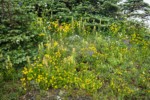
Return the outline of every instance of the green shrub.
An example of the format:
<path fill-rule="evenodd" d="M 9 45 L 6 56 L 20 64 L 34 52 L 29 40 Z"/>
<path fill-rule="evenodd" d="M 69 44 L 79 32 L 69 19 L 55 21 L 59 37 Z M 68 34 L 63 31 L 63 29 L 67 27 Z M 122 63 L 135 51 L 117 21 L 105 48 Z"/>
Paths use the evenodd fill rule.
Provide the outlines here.
<path fill-rule="evenodd" d="M 80 67 L 84 67 L 88 66 L 86 64 L 82 64 L 78 65 L 75 60 L 75 50 L 73 49 L 72 53 L 68 55 L 64 55 L 68 53 L 67 52 L 64 46 L 60 43 L 59 44 L 56 42 L 52 42 L 48 44 L 44 51 L 44 48 L 40 46 L 39 54 L 39 59 L 36 60 L 35 63 L 31 64 L 23 69 L 23 77 L 21 80 L 23 84 L 24 87 L 28 89 L 32 87 L 32 84 L 36 89 L 36 86 L 41 89 L 47 89 L 51 87 L 51 88 L 58 89 L 58 88 L 63 89 L 81 89 L 86 90 L 89 92 L 93 92 L 100 88 L 102 85 L 102 84 L 101 80 L 97 80 L 97 78 L 94 72 L 90 71 L 87 69 L 82 70 L 78 71 L 77 69 L 79 65 Z"/>
<path fill-rule="evenodd" d="M 29 56 L 31 57 L 36 54 L 36 50 L 32 47 L 34 46 L 35 48 L 39 41 L 41 40 L 38 40 L 37 35 L 36 30 L 34 32 L 32 24 L 35 20 L 37 17 L 33 12 L 29 12 L 29 8 L 27 8 L 32 5 L 29 5 L 27 6 L 25 2 L 19 0 L 11 1 L 5 0 L 1 0 L 2 4 L 1 3 L 0 8 L 2 12 L 0 12 L 1 13 L 0 18 L 1 25 L 0 26 L 0 50 L 3 56 L 3 59 L 2 57 L 0 63 L 3 67 L 7 66 L 3 63 L 6 62 L 7 56 L 8 56 L 12 57 L 10 59 L 13 65 L 13 67 L 17 68 L 18 67 L 22 67 L 24 66 L 26 61 L 26 57 Z M 6 6 L 9 5 L 9 7 Z"/>
<path fill-rule="evenodd" d="M 3 80 L 4 76 L 3 78 L 3 74 L 4 73 L 0 72 L 0 83 L 4 81 Z"/>

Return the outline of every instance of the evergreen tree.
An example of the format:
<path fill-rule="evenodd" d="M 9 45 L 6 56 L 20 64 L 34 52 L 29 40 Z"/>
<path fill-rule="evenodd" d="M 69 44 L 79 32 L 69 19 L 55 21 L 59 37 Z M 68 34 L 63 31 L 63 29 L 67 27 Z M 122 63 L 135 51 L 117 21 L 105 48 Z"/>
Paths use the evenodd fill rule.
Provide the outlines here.
<path fill-rule="evenodd" d="M 127 17 L 131 17 L 146 18 L 148 16 L 150 16 L 150 6 L 147 2 L 146 4 L 143 0 L 128 0 L 122 5 L 122 9 L 124 13 Z M 140 13 L 141 12 L 143 13 Z"/>
<path fill-rule="evenodd" d="M 52 18 L 52 15 L 59 16 L 68 16 L 72 15 L 70 16 L 76 16 L 77 14 L 77 18 L 79 16 L 90 15 L 94 15 L 92 14 L 99 16 L 111 17 L 115 17 L 116 16 L 118 11 L 119 11 L 119 5 L 118 7 L 117 3 L 122 0 L 110 0 L 112 1 L 108 0 L 47 0 L 44 2 L 48 4 L 47 8 L 44 8 L 44 5 L 38 6 L 39 8 L 37 9 L 41 9 L 42 7 L 42 11 L 46 11 L 43 9 L 47 9 L 50 11 L 47 14 L 49 15 L 50 14 Z M 55 18 L 57 18 L 56 16 Z"/>
<path fill-rule="evenodd" d="M 32 49 L 33 45 L 37 44 L 37 39 L 36 37 L 38 36 L 37 33 L 34 33 L 29 30 L 29 27 L 31 23 L 34 19 L 35 18 L 35 14 L 32 13 L 32 6 L 24 4 L 27 3 L 22 1 L 22 0 L 0 0 L 0 52 L 3 56 L 4 57 L 0 58 L 0 66 L 5 66 L 4 62 L 7 60 L 7 56 L 11 56 L 11 58 L 10 60 L 12 61 L 13 65 L 20 66 L 24 66 L 23 64 L 26 60 L 26 56 L 31 55 L 31 52 L 35 51 Z"/>

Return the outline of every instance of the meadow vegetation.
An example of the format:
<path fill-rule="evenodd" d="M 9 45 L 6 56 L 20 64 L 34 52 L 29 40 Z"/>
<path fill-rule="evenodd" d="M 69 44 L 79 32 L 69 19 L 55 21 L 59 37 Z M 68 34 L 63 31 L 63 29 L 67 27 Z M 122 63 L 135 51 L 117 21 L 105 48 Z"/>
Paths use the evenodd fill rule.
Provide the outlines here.
<path fill-rule="evenodd" d="M 127 20 L 119 20 L 111 19 L 106 27 L 101 24 L 95 25 L 86 24 L 89 20 L 84 19 L 84 17 L 80 17 L 77 19 L 72 16 L 70 20 L 64 21 L 59 21 L 64 19 L 62 18 L 53 19 L 46 17 L 39 17 L 32 15 L 33 20 L 25 25 L 25 30 L 18 28 L 15 30 L 24 30 L 23 35 L 19 35 L 18 31 L 14 33 L 16 37 L 10 37 L 11 30 L 7 33 L 11 41 L 15 43 L 9 43 L 6 37 L 0 42 L 1 46 L 0 51 L 0 100 L 17 100 L 19 99 L 24 100 L 28 99 L 43 100 L 62 100 L 105 100 L 148 100 L 150 97 L 150 51 L 150 29 L 141 23 Z M 4 27 L 0 26 L 3 31 L 3 33 L 7 32 Z M 7 44 L 7 49 L 2 45 Z M 16 41 L 17 38 L 21 39 L 18 41 Z"/>

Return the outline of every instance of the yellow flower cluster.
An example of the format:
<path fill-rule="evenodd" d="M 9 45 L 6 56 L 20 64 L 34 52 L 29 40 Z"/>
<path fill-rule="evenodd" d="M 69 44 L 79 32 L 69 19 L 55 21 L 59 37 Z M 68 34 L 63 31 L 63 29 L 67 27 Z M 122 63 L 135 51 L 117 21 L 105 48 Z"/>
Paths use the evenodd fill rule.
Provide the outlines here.
<path fill-rule="evenodd" d="M 48 28 L 50 31 L 52 28 L 56 28 L 54 29 L 58 28 L 59 24 L 59 22 L 57 21 L 52 21 L 51 23 L 50 21 L 50 26 Z"/>
<path fill-rule="evenodd" d="M 42 59 L 38 58 L 34 63 L 29 66 L 29 68 L 24 67 L 23 71 L 22 72 L 24 77 L 21 80 L 23 84 L 23 86 L 27 88 L 28 87 L 31 85 L 32 86 L 31 82 L 35 82 L 35 84 L 38 84 L 41 89 L 46 89 L 46 90 L 50 87 L 55 88 L 53 89 L 62 88 L 68 89 L 73 88 L 80 88 L 86 90 L 90 92 L 93 92 L 100 88 L 102 85 L 102 84 L 101 80 L 97 80 L 96 75 L 95 76 L 93 72 L 88 71 L 86 67 L 85 67 L 86 69 L 79 72 L 76 69 L 76 65 L 77 65 L 74 57 L 75 55 L 76 50 L 74 48 L 72 51 L 71 55 L 70 55 L 63 57 L 62 54 L 67 52 L 68 51 L 63 49 L 66 49 L 57 44 L 59 43 L 54 41 L 54 42 L 49 45 L 46 49 L 46 50 L 51 51 L 45 53 Z M 90 45 L 89 47 L 82 52 L 86 51 L 92 51 L 94 54 L 97 53 L 97 49 L 94 46 Z M 80 73 L 87 73 L 87 75 L 82 74 Z M 83 63 L 82 67 L 86 66 Z M 47 49 L 48 48 L 50 49 Z"/>
<path fill-rule="evenodd" d="M 47 77 L 44 75 L 38 75 L 36 79 L 35 79 L 37 83 L 44 82 L 45 82 L 46 85 L 48 82 Z"/>
<path fill-rule="evenodd" d="M 53 45 L 54 45 L 54 47 L 58 46 L 58 42 L 56 40 Z"/>
<path fill-rule="evenodd" d="M 61 56 L 60 50 L 59 52 L 58 50 L 55 54 L 56 58 L 60 58 Z"/>
<path fill-rule="evenodd" d="M 116 24 L 114 23 L 110 26 L 110 30 L 115 34 L 119 31 L 120 27 Z"/>
<path fill-rule="evenodd" d="M 60 24 L 58 21 L 54 21 L 50 22 L 50 25 L 48 27 L 48 28 L 50 31 L 61 32 L 66 33 L 70 31 L 71 29 L 71 24 L 65 23 L 65 22 Z"/>
<path fill-rule="evenodd" d="M 41 33 L 37 35 L 41 36 L 40 37 L 47 35 L 45 33 Z"/>
<path fill-rule="evenodd" d="M 97 56 L 98 53 L 96 47 L 95 46 L 91 44 L 91 46 L 90 44 L 87 48 L 83 48 L 80 50 L 84 53 L 83 54 L 94 56 Z"/>
<path fill-rule="evenodd" d="M 71 27 L 71 24 L 63 23 L 62 24 L 58 29 L 58 31 L 66 33 L 70 31 Z"/>
<path fill-rule="evenodd" d="M 63 59 L 63 62 L 66 64 L 74 64 L 75 63 L 74 58 L 73 56 L 68 56 L 68 57 Z"/>
<path fill-rule="evenodd" d="M 29 68 L 24 67 L 23 71 L 22 72 L 24 77 L 20 79 L 22 83 L 22 85 L 25 90 L 29 87 L 30 87 L 30 82 L 32 81 L 37 82 L 34 84 L 39 84 L 40 88 L 47 89 L 49 87 L 48 84 L 48 72 L 45 70 L 44 69 L 46 68 L 42 67 L 45 65 L 35 63 L 31 65 L 33 66 Z"/>
<path fill-rule="evenodd" d="M 23 74 L 27 74 L 28 72 L 28 70 L 25 66 L 24 69 L 22 72 Z"/>
<path fill-rule="evenodd" d="M 141 37 L 139 33 L 134 33 L 132 34 L 131 35 L 131 43 L 141 45 L 143 48 L 144 49 L 148 48 L 150 44 L 150 41 L 145 41 L 147 40 L 143 39 L 142 35 Z"/>
<path fill-rule="evenodd" d="M 129 94 L 134 92 L 134 90 L 129 87 L 128 84 L 126 84 L 124 80 L 121 78 L 112 78 L 110 84 L 111 89 L 112 88 L 114 92 L 121 94 L 125 94 L 129 95 Z"/>

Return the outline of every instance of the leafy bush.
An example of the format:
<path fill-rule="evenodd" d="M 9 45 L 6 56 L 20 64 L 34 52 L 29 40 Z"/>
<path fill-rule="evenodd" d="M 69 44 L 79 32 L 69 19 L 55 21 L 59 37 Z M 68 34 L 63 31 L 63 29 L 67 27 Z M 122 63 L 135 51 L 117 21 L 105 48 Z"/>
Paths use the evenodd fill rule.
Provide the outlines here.
<path fill-rule="evenodd" d="M 21 4 L 23 3 L 19 0 L 12 1 L 2 0 L 2 5 L 1 3 L 0 9 L 2 9 L 1 15 L 0 18 L 1 23 L 0 28 L 0 44 L 1 52 L 3 56 L 2 61 L 0 62 L 3 67 L 5 66 L 4 62 L 7 61 L 4 59 L 7 59 L 7 56 L 11 56 L 11 58 L 10 59 L 14 67 L 19 66 L 21 66 L 22 67 L 26 60 L 26 56 L 30 54 L 32 52 L 28 51 L 28 52 L 25 51 L 30 49 L 35 43 L 33 39 L 35 36 L 29 29 L 30 23 L 28 23 L 34 20 L 35 16 L 33 13 L 28 13 L 28 10 L 25 4 Z M 9 5 L 8 9 L 7 6 L 7 5 Z"/>

